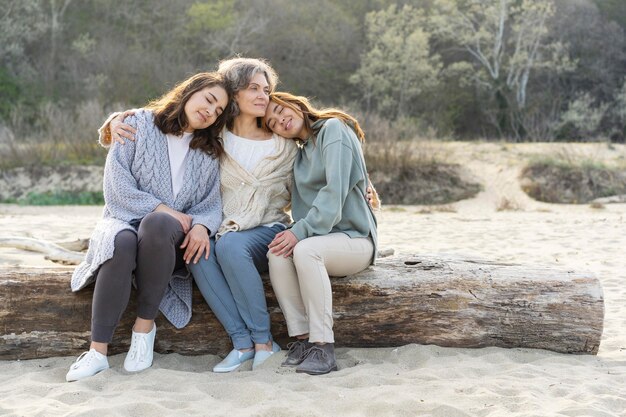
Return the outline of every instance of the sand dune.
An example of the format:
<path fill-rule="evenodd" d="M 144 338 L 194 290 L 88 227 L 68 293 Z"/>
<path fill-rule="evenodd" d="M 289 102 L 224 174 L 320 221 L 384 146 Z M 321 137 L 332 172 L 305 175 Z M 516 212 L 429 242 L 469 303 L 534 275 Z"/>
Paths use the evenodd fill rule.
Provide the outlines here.
<path fill-rule="evenodd" d="M 604 288 L 606 313 L 604 333 L 598 356 L 576 356 L 531 349 L 457 349 L 415 345 L 381 349 L 338 349 L 339 371 L 326 376 L 310 377 L 279 366 L 283 354 L 271 358 L 261 369 L 252 373 L 249 363 L 233 374 L 219 375 L 209 371 L 220 359 L 213 355 L 187 357 L 175 354 L 156 356 L 153 368 L 133 376 L 122 370 L 123 354 L 111 358 L 112 369 L 88 380 L 67 384 L 63 377 L 74 358 L 66 357 L 41 360 L 0 362 L 0 415 L 143 416 L 160 415 L 305 416 L 626 416 L 626 264 L 623 257 L 626 244 L 626 204 L 611 204 L 600 210 L 588 206 L 554 205 L 535 202 L 520 191 L 516 176 L 527 155 L 559 150 L 557 145 L 447 144 L 451 159 L 462 162 L 486 188 L 477 197 L 448 206 L 443 210 L 414 206 L 388 207 L 379 215 L 381 246 L 392 247 L 402 253 L 454 253 L 502 261 L 547 265 L 591 271 L 598 276 Z M 98 207 L 43 208 L 0 206 L 1 235 L 29 235 L 55 241 L 87 237 L 102 209 Z M 51 266 L 40 255 L 0 248 L 0 266 Z M 625 159 L 625 147 L 609 149 L 604 145 L 576 145 L 576 151 L 611 160 Z M 520 211 L 496 211 L 503 197 L 518 204 Z"/>

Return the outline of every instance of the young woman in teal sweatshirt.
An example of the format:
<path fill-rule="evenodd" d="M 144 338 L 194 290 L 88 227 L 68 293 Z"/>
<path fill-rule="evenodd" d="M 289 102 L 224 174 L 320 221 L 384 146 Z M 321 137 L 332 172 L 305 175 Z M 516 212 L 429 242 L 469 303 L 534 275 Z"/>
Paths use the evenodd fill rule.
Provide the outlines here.
<path fill-rule="evenodd" d="M 278 234 L 269 245 L 269 267 L 271 282 L 286 320 L 290 336 L 295 337 L 283 366 L 297 366 L 296 371 L 314 375 L 327 373 L 337 369 L 334 347 L 332 308 L 332 292 L 329 276 L 344 276 L 360 272 L 374 262 L 377 242 L 376 220 L 366 198 L 368 181 L 361 145 L 365 137 L 356 119 L 342 111 L 334 109 L 315 109 L 306 98 L 284 93 L 273 93 L 266 113 L 265 122 L 270 129 L 280 136 L 298 141 L 300 148 L 294 166 L 294 188 L 292 192 L 292 215 L 295 222 L 291 228 Z"/>

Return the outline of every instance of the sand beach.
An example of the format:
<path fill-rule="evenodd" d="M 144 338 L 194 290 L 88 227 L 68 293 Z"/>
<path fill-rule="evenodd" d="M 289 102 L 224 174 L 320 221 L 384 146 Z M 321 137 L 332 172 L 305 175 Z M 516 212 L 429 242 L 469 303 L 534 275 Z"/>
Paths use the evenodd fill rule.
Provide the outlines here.
<path fill-rule="evenodd" d="M 250 362 L 232 374 L 214 374 L 210 369 L 221 359 L 217 356 L 155 355 L 153 367 L 136 375 L 122 370 L 123 354 L 110 357 L 111 369 L 83 381 L 68 384 L 64 378 L 74 356 L 22 361 L 0 361 L 0 415 L 19 416 L 433 416 L 443 417 L 474 416 L 540 417 L 547 416 L 626 416 L 626 260 L 626 204 L 607 204 L 598 206 L 548 204 L 534 201 L 521 191 L 518 175 L 528 156 L 558 151 L 560 144 L 446 143 L 442 145 L 452 161 L 462 164 L 484 188 L 476 197 L 441 207 L 388 205 L 378 214 L 380 246 L 394 249 L 398 253 L 455 254 L 493 260 L 592 271 L 602 283 L 605 301 L 604 331 L 598 355 L 566 355 L 542 350 L 493 348 L 467 349 L 414 345 L 372 349 L 338 348 L 339 371 L 313 378 L 279 366 L 284 353 L 272 356 L 260 370 L 252 372 Z M 88 237 L 102 207 L 43 207 L 0 205 L 0 236 L 32 236 L 53 242 Z M 40 254 L 0 247 L 0 267 L 58 267 Z M 625 145 L 577 144 L 574 151 L 608 161 L 625 160 Z M 503 198 L 510 202 L 503 211 Z"/>

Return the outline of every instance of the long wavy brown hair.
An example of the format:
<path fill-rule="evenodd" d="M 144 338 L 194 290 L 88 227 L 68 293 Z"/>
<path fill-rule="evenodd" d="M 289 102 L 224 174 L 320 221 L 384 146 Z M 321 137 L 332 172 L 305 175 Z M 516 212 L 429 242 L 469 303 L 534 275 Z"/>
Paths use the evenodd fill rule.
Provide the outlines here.
<path fill-rule="evenodd" d="M 304 117 L 304 122 L 307 129 L 315 134 L 319 133 L 312 129 L 312 125 L 316 120 L 335 118 L 339 119 L 348 125 L 354 131 L 361 142 L 365 142 L 365 135 L 357 120 L 352 116 L 341 110 L 334 108 L 328 108 L 318 109 L 314 107 L 306 97 L 298 96 L 285 92 L 275 92 L 270 95 L 270 100 L 275 103 L 291 109 L 297 112 L 301 112 Z"/>
<path fill-rule="evenodd" d="M 215 72 L 206 72 L 197 74 L 183 81 L 159 98 L 150 102 L 146 107 L 153 111 L 156 126 L 165 134 L 182 135 L 188 123 L 184 110 L 185 105 L 193 94 L 207 87 L 220 86 L 226 90 L 228 97 L 228 104 L 222 113 L 211 126 L 204 129 L 195 130 L 189 146 L 193 149 L 197 149 L 215 157 L 219 157 L 223 154 L 224 149 L 220 134 L 231 112 L 232 95 L 222 75 Z"/>

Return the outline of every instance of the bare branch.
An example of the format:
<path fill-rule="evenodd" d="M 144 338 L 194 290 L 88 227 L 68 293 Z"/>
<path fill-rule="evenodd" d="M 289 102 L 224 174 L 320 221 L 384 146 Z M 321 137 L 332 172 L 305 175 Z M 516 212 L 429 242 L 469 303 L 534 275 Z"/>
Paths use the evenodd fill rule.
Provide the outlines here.
<path fill-rule="evenodd" d="M 81 253 L 68 250 L 56 244 L 42 240 L 22 237 L 2 237 L 0 240 L 0 247 L 8 247 L 43 253 L 47 256 L 45 258 L 54 262 L 59 262 L 65 264 L 70 264 L 74 265 L 78 264 L 83 260 L 85 255 Z"/>

